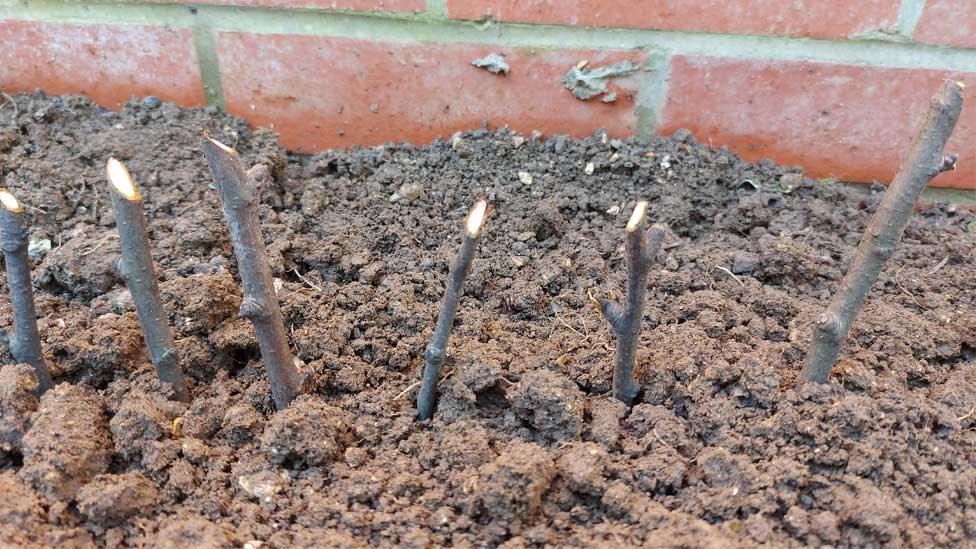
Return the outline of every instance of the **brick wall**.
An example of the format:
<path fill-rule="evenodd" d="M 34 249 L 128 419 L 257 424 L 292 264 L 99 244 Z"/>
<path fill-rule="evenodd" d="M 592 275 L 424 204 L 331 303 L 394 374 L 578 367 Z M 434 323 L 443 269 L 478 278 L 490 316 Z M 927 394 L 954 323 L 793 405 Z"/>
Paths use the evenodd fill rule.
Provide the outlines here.
<path fill-rule="evenodd" d="M 969 0 L 765 0 L 327 0 L 201 0 L 190 3 L 57 0 L 0 0 L 0 87 L 6 92 L 81 93 L 113 109 L 132 96 L 156 95 L 186 106 L 215 105 L 278 132 L 286 146 L 303 151 L 405 140 L 420 143 L 487 123 L 523 131 L 585 135 L 603 127 L 615 136 L 665 134 L 687 127 L 702 141 L 729 147 L 748 159 L 771 158 L 781 163 L 805 165 L 808 175 L 858 181 L 889 181 L 931 96 L 945 77 L 966 81 L 968 102 L 950 148 L 961 154 L 960 169 L 937 179 L 937 185 L 974 190 L 976 186 L 976 3 Z M 631 66 L 606 81 L 606 92 L 585 100 L 577 98 L 561 81 L 574 66 L 583 72 Z M 502 55 L 509 73 L 495 74 L 471 62 L 490 54 Z"/>

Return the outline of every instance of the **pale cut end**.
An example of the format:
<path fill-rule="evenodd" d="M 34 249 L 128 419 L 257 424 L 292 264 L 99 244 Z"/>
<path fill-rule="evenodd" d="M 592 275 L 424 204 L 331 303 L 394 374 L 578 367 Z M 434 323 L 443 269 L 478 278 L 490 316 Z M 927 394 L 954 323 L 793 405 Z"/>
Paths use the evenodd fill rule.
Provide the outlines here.
<path fill-rule="evenodd" d="M 0 188 L 0 204 L 7 210 L 18 214 L 22 209 L 19 202 L 10 192 L 5 189 Z"/>
<path fill-rule="evenodd" d="M 467 219 L 466 227 L 468 235 L 472 237 L 476 237 L 479 236 L 483 226 L 487 210 L 487 201 L 481 198 L 474 206 L 470 212 Z"/>
<path fill-rule="evenodd" d="M 107 178 L 114 189 L 118 194 L 127 200 L 132 201 L 137 201 L 141 199 L 141 196 L 135 185 L 134 180 L 124 164 L 113 157 L 108 160 L 106 167 Z"/>
<path fill-rule="evenodd" d="M 7 210 L 16 213 L 21 212 L 22 208 L 18 200 L 8 191 L 6 189 L 0 188 L 0 204 Z"/>
<path fill-rule="evenodd" d="M 220 148 L 226 152 L 230 154 L 235 153 L 235 149 L 226 145 L 215 139 L 211 138 L 207 132 L 204 132 L 204 137 L 212 143 Z"/>
<path fill-rule="evenodd" d="M 626 227 L 627 232 L 634 232 L 640 227 L 645 217 L 648 206 L 648 202 L 645 200 L 641 200 L 636 205 Z"/>

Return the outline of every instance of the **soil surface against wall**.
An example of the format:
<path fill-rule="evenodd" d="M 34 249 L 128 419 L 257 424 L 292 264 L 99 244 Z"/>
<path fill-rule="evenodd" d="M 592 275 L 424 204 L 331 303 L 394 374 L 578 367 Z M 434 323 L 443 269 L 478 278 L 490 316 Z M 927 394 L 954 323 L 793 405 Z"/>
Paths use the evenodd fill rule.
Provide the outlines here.
<path fill-rule="evenodd" d="M 939 205 L 913 217 L 901 246 L 873 290 L 829 386 L 795 386 L 813 321 L 834 289 L 881 194 L 804 179 L 797 169 L 743 163 L 733 155 L 697 144 L 686 134 L 646 141 L 519 136 L 506 131 L 474 131 L 420 148 L 399 145 L 298 157 L 286 154 L 267 131 L 250 132 L 240 120 L 145 100 L 114 114 L 75 98 L 17 97 L 0 108 L 0 163 L 4 185 L 30 206 L 40 332 L 59 387 L 36 400 L 28 367 L 12 365 L 4 343 L 0 390 L 0 541 L 7 545 L 206 547 L 658 546 L 663 547 L 968 545 L 976 540 L 976 238 L 966 230 L 974 215 Z M 236 316 L 241 297 L 231 245 L 199 144 L 204 129 L 238 147 L 247 164 L 267 163 L 274 178 L 262 195 L 261 217 L 291 345 L 314 374 L 309 393 L 275 415 L 251 327 Z M 120 251 L 102 169 L 110 154 L 124 160 L 142 188 L 165 302 L 193 388 L 189 407 L 163 398 L 147 358 L 130 297 L 111 266 Z M 643 392 L 631 411 L 608 397 L 614 340 L 587 294 L 620 293 L 624 288 L 623 226 L 637 196 L 650 198 L 652 219 L 669 227 L 664 251 L 651 272 L 638 360 Z M 434 421 L 417 423 L 414 406 L 422 360 L 466 211 L 483 194 L 493 206 L 460 307 Z M 0 327 L 11 323 L 3 276 Z"/>

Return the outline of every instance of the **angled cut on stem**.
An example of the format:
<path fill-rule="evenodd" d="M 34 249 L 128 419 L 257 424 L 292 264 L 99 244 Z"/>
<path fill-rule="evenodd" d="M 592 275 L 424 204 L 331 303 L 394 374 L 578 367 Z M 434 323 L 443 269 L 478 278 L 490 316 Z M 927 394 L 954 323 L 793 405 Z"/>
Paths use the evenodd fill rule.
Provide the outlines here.
<path fill-rule="evenodd" d="M 115 158 L 110 158 L 105 167 L 121 245 L 121 258 L 116 264 L 132 296 L 150 358 L 160 381 L 171 385 L 178 400 L 188 402 L 190 397 L 185 378 L 179 363 L 179 356 L 160 296 L 147 234 L 147 226 L 142 205 L 142 198 L 127 168 Z"/>
<path fill-rule="evenodd" d="M 612 385 L 613 396 L 629 406 L 638 395 L 640 388 L 634 377 L 637 347 L 646 292 L 647 279 L 650 269 L 661 247 L 665 234 L 664 228 L 656 224 L 645 230 L 648 202 L 641 200 L 636 206 L 626 226 L 626 254 L 628 270 L 628 277 L 626 303 L 622 304 L 608 299 L 593 299 L 612 329 L 616 336 L 615 362 Z"/>
<path fill-rule="evenodd" d="M 31 269 L 28 254 L 28 231 L 20 202 L 7 190 L 0 188 L 0 246 L 4 255 L 13 315 L 13 332 L 10 337 L 10 352 L 19 363 L 31 364 L 35 371 L 39 382 L 38 391 L 42 394 L 53 386 L 52 375 L 43 354 L 38 331 L 31 276 Z"/>
<path fill-rule="evenodd" d="M 245 172 L 239 156 L 235 150 L 205 135 L 203 141 L 203 150 L 218 190 L 225 217 L 229 226 L 244 291 L 244 298 L 240 308 L 240 316 L 249 319 L 253 324 L 277 409 L 282 411 L 301 392 L 304 376 L 300 369 L 301 363 L 291 352 L 274 286 L 258 216 L 259 193 L 258 182 L 252 173 Z"/>
<path fill-rule="evenodd" d="M 954 169 L 958 156 L 944 153 L 944 149 L 961 113 L 963 84 L 949 80 L 932 100 L 923 124 L 863 235 L 851 264 L 826 310 L 821 314 L 814 325 L 812 342 L 807 355 L 801 381 L 823 383 L 827 381 L 854 320 L 885 263 L 892 255 L 912 214 L 917 198 L 930 181 L 940 173 Z"/>
<path fill-rule="evenodd" d="M 464 282 L 469 271 L 477 243 L 481 235 L 487 211 L 487 202 L 482 199 L 477 202 L 468 215 L 461 247 L 450 270 L 449 279 L 443 299 L 434 334 L 426 349 L 422 384 L 417 401 L 419 420 L 426 420 L 432 417 L 436 400 L 437 387 L 451 330 L 453 326 Z"/>

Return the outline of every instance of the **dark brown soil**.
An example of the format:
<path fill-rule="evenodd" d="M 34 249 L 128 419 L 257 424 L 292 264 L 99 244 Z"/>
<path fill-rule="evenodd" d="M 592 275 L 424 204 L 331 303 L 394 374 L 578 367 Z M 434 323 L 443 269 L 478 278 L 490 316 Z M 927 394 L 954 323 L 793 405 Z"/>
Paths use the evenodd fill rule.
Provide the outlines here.
<path fill-rule="evenodd" d="M 834 288 L 882 191 L 805 180 L 797 169 L 748 164 L 683 135 L 648 141 L 519 137 L 507 131 L 478 130 L 420 148 L 403 144 L 298 157 L 284 153 L 273 136 L 215 112 L 133 102 L 120 113 L 106 112 L 81 99 L 21 96 L 0 112 L 0 164 L 4 184 L 30 206 L 40 327 L 59 388 L 33 400 L 30 370 L 8 364 L 0 373 L 0 541 L 8 545 L 205 547 L 496 546 L 965 546 L 976 544 L 976 239 L 966 231 L 974 215 L 942 204 L 915 216 L 862 312 L 830 385 L 795 387 L 813 320 Z M 232 249 L 198 143 L 203 128 L 238 146 L 247 163 L 268 163 L 275 182 L 263 195 L 262 222 L 292 347 L 316 374 L 313 391 L 275 415 L 252 329 L 235 315 L 241 299 Z M 109 154 L 124 160 L 143 188 L 163 294 L 194 392 L 189 407 L 162 396 L 143 346 L 131 299 L 111 265 L 119 249 L 102 170 Z M 587 295 L 623 289 L 622 226 L 637 196 L 650 198 L 652 220 L 668 225 L 666 250 L 651 276 L 638 362 L 644 391 L 632 411 L 607 396 L 612 366 L 612 336 Z M 461 305 L 434 421 L 416 423 L 414 404 L 422 359 L 466 210 L 483 193 L 493 208 Z M 0 301 L 0 326 L 10 326 L 9 301 Z"/>

